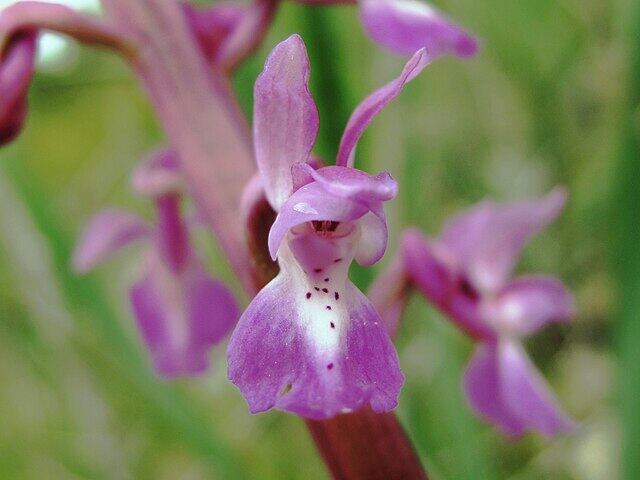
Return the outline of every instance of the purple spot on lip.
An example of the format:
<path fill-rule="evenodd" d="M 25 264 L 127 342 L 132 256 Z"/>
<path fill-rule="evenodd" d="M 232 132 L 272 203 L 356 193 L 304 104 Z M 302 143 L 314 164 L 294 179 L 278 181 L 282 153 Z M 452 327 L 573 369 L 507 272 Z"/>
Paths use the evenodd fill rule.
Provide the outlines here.
<path fill-rule="evenodd" d="M 319 273 L 322 272 L 322 268 L 315 268 L 314 271 L 315 273 Z"/>
<path fill-rule="evenodd" d="M 330 322 L 330 326 L 333 330 L 335 327 L 335 326 L 334 322 Z"/>
<path fill-rule="evenodd" d="M 334 262 L 335 263 L 337 263 L 341 261 L 343 259 L 341 258 L 337 258 L 339 259 L 335 259 Z"/>
<path fill-rule="evenodd" d="M 326 282 L 328 282 L 330 279 L 328 277 L 323 280 Z"/>
<path fill-rule="evenodd" d="M 334 295 L 336 300 L 340 299 L 339 298 L 339 293 L 336 291 Z"/>
<path fill-rule="evenodd" d="M 306 298 L 309 299 L 311 298 L 311 292 L 307 292 L 306 294 Z"/>
<path fill-rule="evenodd" d="M 326 308 L 327 310 L 331 310 L 332 309 L 331 306 L 327 305 Z"/>
<path fill-rule="evenodd" d="M 313 288 L 317 291 L 320 291 L 319 287 L 315 287 Z"/>
<path fill-rule="evenodd" d="M 329 363 L 327 366 L 327 369 L 331 370 L 333 367 L 333 363 Z"/>
<path fill-rule="evenodd" d="M 327 288 L 323 288 L 322 290 L 324 293 L 328 293 L 328 289 Z"/>

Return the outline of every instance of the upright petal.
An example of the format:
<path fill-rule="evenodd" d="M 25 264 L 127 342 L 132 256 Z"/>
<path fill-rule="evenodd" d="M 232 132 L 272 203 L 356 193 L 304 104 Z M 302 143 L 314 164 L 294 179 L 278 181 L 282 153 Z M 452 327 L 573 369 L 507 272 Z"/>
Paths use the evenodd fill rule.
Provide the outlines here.
<path fill-rule="evenodd" d="M 14 39 L 0 55 L 0 145 L 10 141 L 17 136 L 21 129 L 26 115 L 27 91 L 33 74 L 36 49 L 36 36 L 33 32 Z"/>
<path fill-rule="evenodd" d="M 487 320 L 500 326 L 500 328 L 519 336 L 532 334 L 550 322 L 563 322 L 569 320 L 575 312 L 573 299 L 571 295 L 560 281 L 551 277 L 535 276 L 525 276 L 510 282 L 502 289 L 496 298 L 492 299 L 486 314 L 492 316 Z"/>
<path fill-rule="evenodd" d="M 416 52 L 406 64 L 400 76 L 367 97 L 356 107 L 349 120 L 343 134 L 337 156 L 336 165 L 341 166 L 353 166 L 356 146 L 358 141 L 367 127 L 379 112 L 389 103 L 399 95 L 405 85 L 419 74 L 431 60 L 424 47 Z"/>
<path fill-rule="evenodd" d="M 137 323 L 147 346 L 150 351 L 156 372 L 163 377 L 170 378 L 186 375 L 195 375 L 205 371 L 209 364 L 209 352 L 212 346 L 220 342 L 233 326 L 239 315 L 238 307 L 232 294 L 222 282 L 211 279 L 196 260 L 192 259 L 188 267 L 178 274 L 162 262 L 155 251 L 148 260 L 146 274 L 130 289 L 130 298 Z"/>
<path fill-rule="evenodd" d="M 403 379 L 394 348 L 379 317 L 369 302 L 346 277 L 355 249 L 355 239 L 347 236 L 332 241 L 312 233 L 295 236 L 279 257 L 281 272 L 252 302 L 239 321 L 228 347 L 229 379 L 240 388 L 252 412 L 257 413 L 275 407 L 314 419 L 322 419 L 358 409 L 368 404 L 376 411 L 387 411 L 395 407 Z"/>
<path fill-rule="evenodd" d="M 500 204 L 485 202 L 456 217 L 446 225 L 441 238 L 446 247 L 450 249 L 456 258 L 458 266 L 469 278 L 475 287 L 485 292 L 497 293 L 509 277 L 521 250 L 528 240 L 555 219 L 563 208 L 567 196 L 563 189 L 557 187 L 544 198 L 507 204 Z"/>
<path fill-rule="evenodd" d="M 575 423 L 564 414 L 558 406 L 546 383 L 530 362 L 519 344 L 509 341 L 501 341 L 497 343 L 486 343 L 479 346 L 465 373 L 464 382 L 465 391 L 472 406 L 477 413 L 494 423 L 508 436 L 519 436 L 528 431 L 537 431 L 546 436 L 552 436 L 564 432 L 569 432 L 575 428 Z"/>
<path fill-rule="evenodd" d="M 127 212 L 114 209 L 106 209 L 95 216 L 86 227 L 81 238 L 74 251 L 72 261 L 74 269 L 78 272 L 83 273 L 92 269 L 97 265 L 105 260 L 119 249 L 140 238 L 149 234 L 150 228 L 137 216 Z"/>
<path fill-rule="evenodd" d="M 396 53 L 408 55 L 420 48 L 426 47 L 429 57 L 433 59 L 442 55 L 451 54 L 465 58 L 474 56 L 478 49 L 478 43 L 475 38 L 430 5 L 416 0 L 361 0 L 361 19 L 367 32 L 373 40 Z"/>
<path fill-rule="evenodd" d="M 293 35 L 274 48 L 267 60 L 263 71 L 256 81 L 254 91 L 254 138 L 256 159 L 267 197 L 276 212 L 293 191 L 291 169 L 295 163 L 307 161 L 314 144 L 319 124 L 317 109 L 308 88 L 309 72 L 309 61 L 304 43 L 298 35 Z"/>

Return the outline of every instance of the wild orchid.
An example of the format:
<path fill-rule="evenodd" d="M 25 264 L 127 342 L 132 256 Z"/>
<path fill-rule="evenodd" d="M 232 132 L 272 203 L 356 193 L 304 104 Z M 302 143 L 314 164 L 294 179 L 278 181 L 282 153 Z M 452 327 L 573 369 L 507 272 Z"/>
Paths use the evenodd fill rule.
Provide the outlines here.
<path fill-rule="evenodd" d="M 229 377 L 240 389 L 254 414 L 275 407 L 310 418 L 320 419 L 356 410 L 368 404 L 377 412 L 394 409 L 403 380 L 395 350 L 377 313 L 369 301 L 348 279 L 348 270 L 353 259 L 366 266 L 376 263 L 384 254 L 387 242 L 387 229 L 382 203 L 395 197 L 398 185 L 387 172 L 372 176 L 353 168 L 355 149 L 358 139 L 376 114 L 398 94 L 428 63 L 424 49 L 417 52 L 406 65 L 401 76 L 368 97 L 356 108 L 345 130 L 335 165 L 314 170 L 308 163 L 318 130 L 318 112 L 308 88 L 309 62 L 303 40 L 295 34 L 274 48 L 255 84 L 254 130 L 255 152 L 261 181 L 267 197 L 277 216 L 269 234 L 269 251 L 278 261 L 281 271 L 253 300 L 241 318 L 232 336 L 228 350 Z"/>
<path fill-rule="evenodd" d="M 118 251 L 136 241 L 144 241 L 147 246 L 143 257 L 141 278 L 130 288 L 129 297 L 138 327 L 150 352 L 156 372 L 166 378 L 200 374 L 208 368 L 210 348 L 219 343 L 235 324 L 240 312 L 232 293 L 223 283 L 210 277 L 191 246 L 188 227 L 179 210 L 184 181 L 180 174 L 175 153 L 168 150 L 152 157 L 137 169 L 132 182 L 138 192 L 153 198 L 157 215 L 157 225 L 151 226 L 134 214 L 114 209 L 107 209 L 97 214 L 89 223 L 74 253 L 73 264 L 77 272 L 88 272 Z"/>
<path fill-rule="evenodd" d="M 400 259 L 406 279 L 478 344 L 464 376 L 464 390 L 471 405 L 478 414 L 494 423 L 508 436 L 519 436 L 530 430 L 549 436 L 572 430 L 576 425 L 559 407 L 544 379 L 536 370 L 523 349 L 521 339 L 536 332 L 549 323 L 568 321 L 574 313 L 573 299 L 561 282 L 551 277 L 536 275 L 509 279 L 519 254 L 529 239 L 556 218 L 562 209 L 566 196 L 563 190 L 557 188 L 544 198 L 507 204 L 485 201 L 448 221 L 438 239 L 425 238 L 419 230 L 408 230 L 402 237 Z M 398 305 L 388 301 L 387 318 L 393 328 L 399 312 Z M 402 281 L 398 268 L 394 268 L 379 282 L 389 282 L 391 278 L 400 286 Z M 381 285 L 372 288 L 379 292 Z"/>

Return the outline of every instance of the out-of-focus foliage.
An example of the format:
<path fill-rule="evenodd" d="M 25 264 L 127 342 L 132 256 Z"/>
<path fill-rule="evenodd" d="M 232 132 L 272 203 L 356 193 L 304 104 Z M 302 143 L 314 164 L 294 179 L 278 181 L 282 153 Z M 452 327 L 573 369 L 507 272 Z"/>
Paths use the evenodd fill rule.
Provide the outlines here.
<path fill-rule="evenodd" d="M 375 171 L 388 168 L 401 183 L 401 195 L 388 209 L 392 227 L 391 254 L 400 228 L 412 223 L 435 235 L 448 215 L 488 195 L 503 200 L 539 194 L 560 183 L 568 186 L 571 201 L 561 219 L 527 248 L 520 270 L 556 274 L 576 293 L 579 313 L 573 325 L 549 328 L 527 345 L 568 411 L 583 423 L 577 435 L 548 441 L 534 436 L 510 443 L 472 416 L 461 394 L 460 377 L 472 344 L 418 297 L 412 300 L 397 343 L 407 380 L 398 412 L 434 479 L 562 479 L 593 480 L 618 478 L 622 435 L 637 418 L 637 378 L 627 369 L 639 366 L 637 312 L 627 310 L 618 322 L 613 315 L 638 284 L 637 202 L 638 180 L 630 181 L 638 160 L 638 90 L 638 65 L 631 78 L 629 57 L 640 49 L 639 23 L 630 31 L 628 14 L 633 2 L 592 0 L 444 0 L 435 3 L 483 39 L 480 57 L 468 63 L 446 58 L 429 67 L 375 123 L 359 146 L 358 167 Z M 69 255 L 75 236 L 92 213 L 109 203 L 150 214 L 149 206 L 130 192 L 127 176 L 136 161 L 164 138 L 149 104 L 124 64 L 107 53 L 74 48 L 58 68 L 41 69 L 31 90 L 29 121 L 21 139 L 0 153 L 0 478 L 105 478 L 168 479 L 181 478 L 326 478 L 326 473 L 300 420 L 278 412 L 252 417 L 226 376 L 223 347 L 215 352 L 214 370 L 205 378 L 167 384 L 153 378 L 124 296 L 137 268 L 135 247 L 90 277 L 78 278 L 69 271 Z M 291 33 L 300 32 L 308 44 L 312 67 L 312 87 L 322 118 L 318 153 L 331 161 L 348 114 L 361 98 L 396 75 L 404 61 L 375 47 L 362 33 L 354 7 L 308 7 L 286 3 L 259 54 L 240 70 L 236 84 L 244 108 L 250 113 L 252 84 L 271 46 Z M 231 276 L 206 233 L 198 237 L 215 270 Z M 624 364 L 625 395 L 616 399 L 618 345 Z M 625 297 L 616 289 L 616 271 L 624 277 Z M 365 287 L 370 274 L 355 270 L 354 277 Z M 611 223 L 615 218 L 620 236 L 611 244 Z M 613 342 L 615 328 L 620 327 L 622 341 Z"/>

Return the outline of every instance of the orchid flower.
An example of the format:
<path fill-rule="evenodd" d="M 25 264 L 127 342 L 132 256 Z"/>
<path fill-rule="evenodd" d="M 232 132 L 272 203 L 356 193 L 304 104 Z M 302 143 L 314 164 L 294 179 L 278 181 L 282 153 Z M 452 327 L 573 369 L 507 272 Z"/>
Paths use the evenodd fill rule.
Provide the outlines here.
<path fill-rule="evenodd" d="M 191 246 L 187 227 L 180 213 L 180 197 L 184 182 L 179 172 L 176 155 L 169 149 L 152 157 L 137 169 L 133 177 L 133 186 L 139 193 L 153 197 L 157 213 L 157 225 L 152 227 L 138 217 L 130 213 L 113 209 L 104 210 L 90 221 L 74 253 L 73 264 L 76 271 L 87 272 L 119 250 L 137 240 L 143 240 L 148 244 L 142 267 L 142 277 L 131 287 L 129 296 L 138 327 L 151 354 L 156 372 L 166 378 L 203 373 L 208 368 L 210 347 L 219 343 L 234 325 L 240 313 L 233 295 L 223 283 L 210 278 Z"/>
<path fill-rule="evenodd" d="M 240 388 L 253 414 L 275 407 L 314 419 L 321 419 L 356 410 L 369 403 L 377 413 L 395 408 L 403 379 L 395 350 L 379 317 L 369 301 L 348 279 L 348 269 L 353 259 L 366 266 L 376 263 L 385 253 L 388 233 L 382 203 L 395 197 L 398 188 L 395 181 L 386 171 L 374 177 L 352 167 L 357 140 L 376 114 L 398 94 L 428 63 L 424 49 L 417 52 L 406 65 L 401 76 L 366 98 L 354 112 L 345 130 L 335 166 L 314 169 L 308 162 L 317 134 L 319 121 L 316 106 L 308 89 L 309 63 L 304 43 L 299 36 L 294 35 L 275 47 L 256 82 L 254 92 L 254 143 L 260 178 L 268 200 L 277 215 L 269 233 L 268 244 L 271 257 L 278 260 L 280 272 L 253 300 L 239 321 L 228 347 L 229 379 Z"/>
<path fill-rule="evenodd" d="M 557 279 L 539 275 L 510 278 L 519 253 L 529 239 L 557 217 L 565 202 L 565 192 L 557 188 L 544 198 L 502 205 L 486 201 L 455 217 L 446 224 L 439 239 L 427 239 L 417 230 L 406 231 L 401 242 L 401 255 L 407 277 L 419 291 L 461 329 L 477 342 L 476 350 L 464 376 L 464 390 L 471 405 L 478 414 L 494 423 L 508 436 L 519 436 L 530 430 L 549 436 L 572 430 L 576 425 L 559 407 L 544 379 L 536 370 L 523 349 L 521 338 L 534 333 L 549 323 L 568 321 L 574 312 L 572 296 Z M 389 310 L 393 317 L 398 310 Z M 391 273 L 398 279 L 396 269 Z"/>

